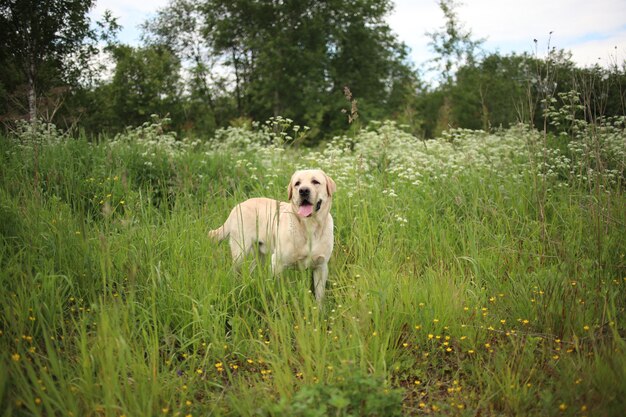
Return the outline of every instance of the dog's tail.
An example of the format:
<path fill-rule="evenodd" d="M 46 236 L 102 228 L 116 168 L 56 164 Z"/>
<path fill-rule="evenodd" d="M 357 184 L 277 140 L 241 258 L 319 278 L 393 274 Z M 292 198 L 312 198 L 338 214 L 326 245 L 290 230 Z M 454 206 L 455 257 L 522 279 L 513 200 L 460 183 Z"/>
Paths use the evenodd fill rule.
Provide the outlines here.
<path fill-rule="evenodd" d="M 228 237 L 230 233 L 226 229 L 225 224 L 214 230 L 209 231 L 208 234 L 209 238 L 213 239 L 215 241 L 220 242 Z"/>

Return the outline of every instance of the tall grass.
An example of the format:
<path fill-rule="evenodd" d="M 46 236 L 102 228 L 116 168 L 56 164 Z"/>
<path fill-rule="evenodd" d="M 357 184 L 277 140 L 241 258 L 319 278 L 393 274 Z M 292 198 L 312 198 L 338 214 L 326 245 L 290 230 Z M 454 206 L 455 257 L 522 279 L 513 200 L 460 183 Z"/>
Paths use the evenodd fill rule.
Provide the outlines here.
<path fill-rule="evenodd" d="M 3 415 L 201 416 L 206 415 L 623 415 L 626 395 L 626 371 L 624 310 L 626 306 L 626 202 L 621 181 L 606 182 L 600 194 L 562 168 L 532 165 L 536 132 L 518 129 L 496 133 L 456 131 L 439 140 L 424 144 L 391 124 L 377 125 L 351 138 L 336 138 L 326 149 L 288 149 L 263 133 L 234 128 L 218 133 L 219 143 L 189 143 L 162 139 L 158 126 L 148 124 L 113 140 L 91 144 L 83 138 L 50 144 L 0 139 L 0 396 Z M 206 232 L 223 222 L 232 206 L 247 197 L 262 195 L 284 200 L 290 171 L 304 165 L 323 167 L 340 185 L 331 209 L 335 220 L 335 245 L 326 300 L 320 309 L 310 291 L 310 274 L 293 270 L 273 279 L 266 264 L 237 276 L 232 270 L 227 247 L 209 242 Z M 540 215 L 536 193 L 543 193 Z"/>

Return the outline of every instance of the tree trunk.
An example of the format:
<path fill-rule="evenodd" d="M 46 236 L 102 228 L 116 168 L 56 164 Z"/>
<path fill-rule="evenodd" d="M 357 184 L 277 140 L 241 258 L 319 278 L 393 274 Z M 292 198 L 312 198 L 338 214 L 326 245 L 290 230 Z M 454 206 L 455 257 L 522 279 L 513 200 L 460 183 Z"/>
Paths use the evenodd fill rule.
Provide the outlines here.
<path fill-rule="evenodd" d="M 479 89 L 480 96 L 481 102 L 481 113 L 482 129 L 487 132 L 489 132 L 490 128 L 490 119 L 489 110 L 486 103 L 485 94 L 483 90 L 483 86 L 481 85 Z"/>
<path fill-rule="evenodd" d="M 27 73 L 28 75 L 28 90 L 27 94 L 28 96 L 29 118 L 29 123 L 36 123 L 37 117 L 37 103 L 36 90 L 35 79 L 36 69 L 33 56 L 31 56 L 29 60 L 29 65 Z"/>
<path fill-rule="evenodd" d="M 240 87 L 241 89 L 241 83 L 239 69 L 239 62 L 237 57 L 235 48 L 233 47 L 231 51 L 232 55 L 233 63 L 235 74 L 236 85 L 235 86 L 236 94 L 237 112 L 239 116 L 242 116 L 242 101 L 241 92 Z"/>

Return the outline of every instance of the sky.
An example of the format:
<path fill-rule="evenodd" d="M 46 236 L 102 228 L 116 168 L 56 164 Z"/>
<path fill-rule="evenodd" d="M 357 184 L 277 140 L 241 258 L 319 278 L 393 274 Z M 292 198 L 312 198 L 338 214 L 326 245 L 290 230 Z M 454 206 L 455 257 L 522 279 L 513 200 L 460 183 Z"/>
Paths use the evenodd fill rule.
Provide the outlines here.
<path fill-rule="evenodd" d="M 457 14 L 466 29 L 471 30 L 474 39 L 485 39 L 483 50 L 505 54 L 525 52 L 544 56 L 549 46 L 571 51 L 573 60 L 581 66 L 620 64 L 626 60 L 626 0 L 465 0 L 458 3 Z M 443 15 L 435 0 L 396 0 L 394 10 L 388 18 L 389 25 L 401 41 L 410 48 L 410 60 L 418 67 L 433 57 L 428 45 L 429 39 L 425 33 L 439 30 L 444 24 Z M 167 6 L 168 0 L 96 0 L 96 5 L 91 14 L 93 19 L 100 18 L 106 9 L 110 10 L 124 28 L 119 36 L 121 42 L 133 45 L 140 45 L 140 34 L 139 25 L 155 14 L 157 9 Z"/>

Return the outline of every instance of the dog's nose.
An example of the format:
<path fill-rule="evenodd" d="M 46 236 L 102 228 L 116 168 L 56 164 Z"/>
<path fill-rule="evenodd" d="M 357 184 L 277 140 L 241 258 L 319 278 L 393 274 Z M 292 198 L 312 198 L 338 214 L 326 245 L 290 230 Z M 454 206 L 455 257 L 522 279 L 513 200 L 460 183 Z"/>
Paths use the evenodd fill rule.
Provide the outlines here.
<path fill-rule="evenodd" d="M 301 197 L 305 197 L 305 198 L 309 196 L 310 194 L 310 189 L 305 187 L 299 189 L 299 194 Z"/>

